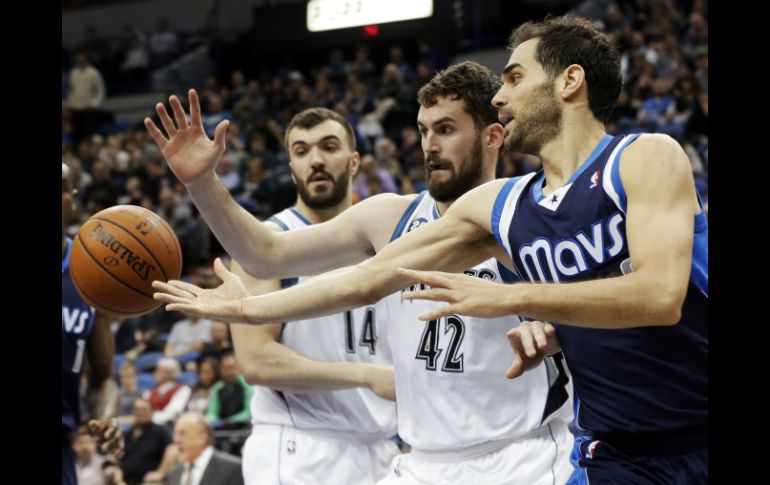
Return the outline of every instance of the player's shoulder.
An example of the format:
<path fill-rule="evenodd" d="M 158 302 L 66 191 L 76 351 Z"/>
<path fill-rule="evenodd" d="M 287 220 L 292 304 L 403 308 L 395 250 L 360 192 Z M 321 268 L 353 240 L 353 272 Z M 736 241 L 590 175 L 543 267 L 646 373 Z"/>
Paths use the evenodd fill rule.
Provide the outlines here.
<path fill-rule="evenodd" d="M 659 133 L 640 134 L 633 142 L 629 144 L 620 156 L 620 174 L 622 178 L 632 177 L 645 174 L 651 175 L 656 174 L 664 177 L 680 170 L 690 171 L 691 169 L 688 157 L 677 140 L 668 135 Z"/>
<path fill-rule="evenodd" d="M 397 220 L 410 206 L 419 194 L 402 195 L 389 193 L 380 194 L 367 198 L 356 204 L 346 212 L 351 217 L 355 219 L 355 222 L 368 223 L 373 222 L 386 223 L 391 220 Z"/>

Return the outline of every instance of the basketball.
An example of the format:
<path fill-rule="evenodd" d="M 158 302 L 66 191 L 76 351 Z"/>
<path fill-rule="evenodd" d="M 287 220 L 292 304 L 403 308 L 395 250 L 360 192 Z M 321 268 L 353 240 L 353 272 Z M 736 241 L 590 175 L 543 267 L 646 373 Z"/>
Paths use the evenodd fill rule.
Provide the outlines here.
<path fill-rule="evenodd" d="M 160 306 L 161 302 L 154 300 L 152 296 L 154 291 L 151 285 L 154 280 L 166 281 L 180 278 L 182 266 L 181 249 L 177 238 L 170 226 L 159 216 L 153 212 L 138 206 L 128 205 L 119 205 L 101 211 L 95 214 L 84 223 L 75 238 L 71 253 L 71 276 L 77 290 L 84 300 L 99 311 L 118 318 L 136 317 L 147 313 Z"/>

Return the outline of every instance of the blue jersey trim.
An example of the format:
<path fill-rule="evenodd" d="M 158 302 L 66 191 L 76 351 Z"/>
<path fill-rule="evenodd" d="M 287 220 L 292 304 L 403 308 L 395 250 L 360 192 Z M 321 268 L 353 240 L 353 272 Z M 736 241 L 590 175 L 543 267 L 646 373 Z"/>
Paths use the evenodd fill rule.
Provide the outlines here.
<path fill-rule="evenodd" d="M 502 213 L 509 195 L 513 187 L 521 177 L 512 177 L 504 184 L 494 202 L 492 213 L 491 226 L 493 233 L 499 244 L 502 248 L 506 247 L 501 236 L 499 227 Z"/>
<path fill-rule="evenodd" d="M 708 298 L 708 229 L 707 220 L 705 214 L 701 211 L 695 218 L 693 249 L 692 260 L 691 282 Z"/>
<path fill-rule="evenodd" d="M 624 213 L 627 211 L 627 197 L 619 174 L 620 160 L 622 154 L 624 150 L 640 136 L 640 134 L 634 134 L 629 136 L 630 141 L 618 151 L 612 168 L 611 179 L 612 184 L 619 198 L 621 207 Z"/>
<path fill-rule="evenodd" d="M 64 257 L 62 260 L 62 273 L 66 271 L 69 268 L 71 251 L 72 245 L 72 240 L 68 237 L 66 237 L 66 249 Z"/>
<path fill-rule="evenodd" d="M 294 207 L 291 207 L 289 210 L 298 218 L 303 222 L 308 225 L 312 225 L 312 222 L 311 222 Z"/>
<path fill-rule="evenodd" d="M 284 230 L 282 231 L 289 231 L 288 226 L 275 216 L 271 216 L 268 220 L 277 224 Z"/>
<path fill-rule="evenodd" d="M 402 216 L 391 237 L 390 242 L 396 240 L 401 234 L 406 224 L 427 192 L 423 191 L 411 202 Z"/>

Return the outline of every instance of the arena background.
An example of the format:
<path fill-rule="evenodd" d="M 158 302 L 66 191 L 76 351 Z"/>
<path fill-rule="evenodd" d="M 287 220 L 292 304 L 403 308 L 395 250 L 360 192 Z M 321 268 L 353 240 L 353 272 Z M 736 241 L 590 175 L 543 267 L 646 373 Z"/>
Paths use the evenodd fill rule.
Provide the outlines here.
<path fill-rule="evenodd" d="M 708 2 L 696 0 L 577 1 L 435 0 L 431 17 L 388 23 L 375 23 L 319 32 L 308 31 L 308 2 L 289 0 L 79 0 L 64 0 L 62 12 L 62 161 L 74 170 L 80 219 L 67 229 L 71 236 L 92 213 L 116 204 L 137 204 L 159 213 L 172 225 L 182 245 L 185 279 L 201 285 L 216 285 L 210 264 L 222 251 L 144 128 L 143 117 L 154 116 L 154 104 L 174 93 L 185 99 L 189 87 L 199 89 L 207 130 L 225 118 L 231 121 L 226 152 L 218 173 L 240 204 L 260 219 L 291 205 L 296 197 L 281 141 L 284 127 L 295 113 L 312 106 L 326 106 L 345 116 L 357 130 L 358 150 L 366 161 L 354 184 L 356 201 L 386 191 L 411 194 L 425 189 L 422 153 L 415 121 L 417 112 L 416 91 L 436 72 L 455 62 L 470 58 L 499 73 L 510 53 L 505 48 L 513 26 L 545 15 L 571 13 L 587 17 L 616 38 L 623 57 L 624 90 L 608 128 L 610 134 L 659 131 L 677 138 L 690 157 L 697 187 L 708 208 Z M 124 404 L 154 385 L 153 370 L 173 326 L 183 315 L 159 311 L 115 324 L 117 378 L 123 361 L 135 363 L 138 390 L 124 389 Z M 79 54 L 85 54 L 103 81 L 104 95 L 96 93 L 88 100 L 71 97 L 71 74 Z M 247 417 L 241 425 L 221 426 L 216 430 L 216 448 L 238 455 L 249 430 Z M 537 158 L 501 154 L 498 176 L 522 175 L 538 168 Z M 201 398 L 212 384 L 198 382 L 198 353 L 179 357 L 184 371 L 179 378 Z M 337 12 L 316 12 L 316 16 L 341 17 L 360 2 L 326 1 Z M 127 430 L 132 420 L 129 411 L 123 419 Z M 205 398 L 195 404 L 205 407 Z"/>

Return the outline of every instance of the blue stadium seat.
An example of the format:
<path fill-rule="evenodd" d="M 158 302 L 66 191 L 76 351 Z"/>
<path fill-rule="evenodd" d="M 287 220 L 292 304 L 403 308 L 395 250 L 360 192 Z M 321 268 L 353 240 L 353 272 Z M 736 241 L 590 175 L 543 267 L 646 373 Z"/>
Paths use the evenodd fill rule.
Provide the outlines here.
<path fill-rule="evenodd" d="M 142 390 L 147 390 L 152 389 L 155 385 L 155 380 L 153 374 L 149 373 L 138 373 L 137 376 L 137 387 Z"/>
<path fill-rule="evenodd" d="M 193 372 L 183 372 L 180 377 L 179 382 L 188 386 L 193 387 L 197 382 L 197 373 Z"/>
<path fill-rule="evenodd" d="M 137 359 L 136 364 L 137 372 L 145 372 L 149 370 L 152 370 L 159 360 L 163 358 L 164 354 L 161 352 L 151 352 L 142 355 Z"/>

